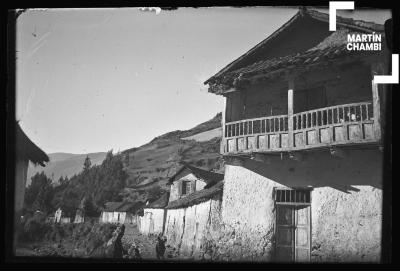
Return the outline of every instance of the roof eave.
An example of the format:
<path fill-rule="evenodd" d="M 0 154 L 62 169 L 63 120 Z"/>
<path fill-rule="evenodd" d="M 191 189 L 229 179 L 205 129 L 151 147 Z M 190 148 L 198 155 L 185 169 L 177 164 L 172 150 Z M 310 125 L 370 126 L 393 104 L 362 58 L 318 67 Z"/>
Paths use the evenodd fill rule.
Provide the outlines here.
<path fill-rule="evenodd" d="M 303 17 L 306 15 L 316 20 L 329 23 L 329 15 L 325 13 L 314 10 L 309 10 L 304 8 L 300 8 L 300 10 L 288 21 L 277 30 L 265 39 L 238 58 L 226 66 L 216 74 L 205 81 L 203 84 L 207 84 L 215 82 L 217 78 L 218 78 L 231 68 L 235 64 L 246 57 L 251 53 L 258 49 L 265 44 L 270 41 L 289 26 L 295 22 L 297 18 Z M 346 27 L 347 28 L 370 33 L 375 32 L 384 32 L 384 28 L 383 25 L 378 24 L 371 22 L 366 22 L 358 20 L 354 20 L 350 18 L 340 17 L 342 16 L 337 16 L 337 25 Z M 212 86 L 209 86 L 209 92 L 219 95 L 223 94 L 222 92 L 214 91 L 211 90 Z M 369 25 L 364 27 L 358 24 L 364 24 Z"/>
<path fill-rule="evenodd" d="M 26 158 L 36 165 L 39 164 L 42 166 L 45 166 L 44 162 L 49 162 L 49 158 L 47 154 L 42 150 L 33 142 L 30 139 L 25 133 L 20 126 L 18 122 L 15 124 L 17 125 L 16 129 L 17 135 L 17 137 L 19 132 L 19 137 L 20 142 L 17 141 L 17 144 L 22 144 L 25 146 L 17 146 L 17 150 L 18 154 Z"/>
<path fill-rule="evenodd" d="M 215 78 L 219 77 L 222 74 L 238 62 L 248 56 L 248 55 L 256 50 L 265 44 L 270 41 L 292 24 L 300 17 L 304 16 L 304 8 L 302 8 L 288 21 L 270 35 L 245 53 L 235 60 L 233 61 L 222 69 L 216 74 L 208 79 L 202 84 L 206 85 L 207 84 Z"/>

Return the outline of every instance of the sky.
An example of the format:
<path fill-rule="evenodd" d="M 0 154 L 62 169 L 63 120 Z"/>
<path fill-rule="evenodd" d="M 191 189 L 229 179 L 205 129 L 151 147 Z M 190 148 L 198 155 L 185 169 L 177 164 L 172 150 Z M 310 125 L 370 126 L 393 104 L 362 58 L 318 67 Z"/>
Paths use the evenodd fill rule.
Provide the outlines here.
<path fill-rule="evenodd" d="M 47 153 L 61 152 L 76 153 L 102 152 L 110 150 L 119 151 L 143 145 L 155 137 L 170 131 L 189 129 L 212 118 L 223 109 L 223 97 L 209 93 L 203 82 L 265 38 L 287 21 L 297 12 L 297 8 L 276 7 L 220 8 L 180 8 L 174 11 L 146 12 L 135 8 L 99 9 L 63 9 L 29 10 L 19 17 L 17 23 L 16 117 L 28 137 Z M 382 23 L 391 16 L 389 11 L 366 11 L 360 12 L 338 12 L 338 15 Z"/>

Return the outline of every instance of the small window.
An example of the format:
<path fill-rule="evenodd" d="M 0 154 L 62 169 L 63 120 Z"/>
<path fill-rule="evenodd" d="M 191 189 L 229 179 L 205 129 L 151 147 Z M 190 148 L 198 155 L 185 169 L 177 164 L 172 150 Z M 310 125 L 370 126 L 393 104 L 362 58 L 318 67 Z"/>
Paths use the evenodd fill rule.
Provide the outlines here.
<path fill-rule="evenodd" d="M 275 202 L 278 204 L 304 204 L 308 205 L 311 204 L 311 190 L 307 189 L 286 189 L 276 188 L 275 191 Z"/>
<path fill-rule="evenodd" d="M 190 188 L 191 182 L 189 181 L 182 181 L 182 191 L 181 189 L 182 193 L 180 194 L 185 195 L 186 195 L 190 193 Z"/>

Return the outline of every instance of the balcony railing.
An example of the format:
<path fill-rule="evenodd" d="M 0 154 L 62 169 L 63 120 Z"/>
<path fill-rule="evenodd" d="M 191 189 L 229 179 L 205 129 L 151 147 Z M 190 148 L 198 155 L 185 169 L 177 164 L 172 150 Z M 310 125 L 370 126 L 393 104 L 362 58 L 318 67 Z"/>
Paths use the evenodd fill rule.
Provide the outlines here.
<path fill-rule="evenodd" d="M 233 153 L 289 151 L 325 146 L 346 144 L 374 142 L 379 140 L 374 132 L 374 118 L 372 102 L 360 102 L 323 108 L 297 113 L 292 115 L 292 125 L 289 125 L 288 119 L 288 115 L 271 116 L 267 117 L 249 119 L 226 123 L 224 131 L 224 137 L 222 143 L 222 151 L 224 154 Z"/>

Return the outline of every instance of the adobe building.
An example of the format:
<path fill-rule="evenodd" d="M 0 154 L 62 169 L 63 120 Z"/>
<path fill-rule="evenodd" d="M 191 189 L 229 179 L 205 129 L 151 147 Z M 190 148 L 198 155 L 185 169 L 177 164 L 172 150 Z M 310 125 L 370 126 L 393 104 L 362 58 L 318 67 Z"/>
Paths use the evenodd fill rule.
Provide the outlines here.
<path fill-rule="evenodd" d="M 104 209 L 101 211 L 99 222 L 102 223 L 114 223 L 119 224 L 132 223 L 136 222 L 136 218 L 137 214 L 135 213 L 142 207 L 142 202 L 131 203 L 127 202 L 107 202 Z"/>
<path fill-rule="evenodd" d="M 75 217 L 74 219 L 74 223 L 84 223 L 85 219 L 85 213 L 83 209 L 82 208 L 78 208 L 76 211 Z"/>
<path fill-rule="evenodd" d="M 143 208 L 143 216 L 138 216 L 137 221 L 139 230 L 142 234 L 151 235 L 157 235 L 163 233 L 164 229 L 166 216 L 166 212 L 165 207 L 167 206 L 169 197 L 169 192 L 165 193 L 159 198 L 151 202 L 147 202 L 147 203 Z"/>
<path fill-rule="evenodd" d="M 388 60 L 383 25 L 337 17 L 337 31 L 329 31 L 329 15 L 302 7 L 290 20 L 268 37 L 206 81 L 210 92 L 225 97 L 221 151 L 225 161 L 224 189 L 222 205 L 222 221 L 224 232 L 216 242 L 212 255 L 218 259 L 247 261 L 319 261 L 350 262 L 359 261 L 376 262 L 380 260 L 381 249 L 383 136 L 385 130 L 384 111 L 386 102 L 383 97 L 385 85 L 374 84 L 374 75 L 387 75 Z M 348 34 L 374 34 L 381 35 L 381 50 L 371 51 L 347 50 Z"/>
<path fill-rule="evenodd" d="M 202 247 L 205 237 L 211 228 L 215 227 L 220 221 L 220 214 L 222 201 L 223 181 L 223 174 L 212 172 L 186 164 L 184 164 L 177 172 L 176 174 L 169 179 L 170 191 L 169 203 L 166 207 L 167 212 L 166 215 L 164 234 L 167 238 L 167 244 L 175 248 L 180 258 L 188 258 L 193 257 L 196 259 L 202 258 L 203 252 Z"/>
<path fill-rule="evenodd" d="M 219 173 L 213 172 L 197 167 L 195 167 L 187 163 L 181 162 L 182 165 L 172 177 L 168 180 L 168 184 L 170 187 L 170 196 L 168 200 L 170 202 L 183 198 L 195 192 L 204 189 L 206 186 L 209 187 L 224 179 L 224 175 Z"/>

